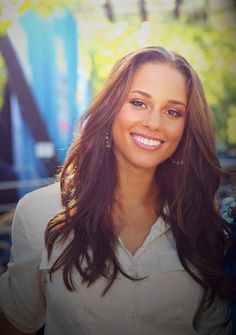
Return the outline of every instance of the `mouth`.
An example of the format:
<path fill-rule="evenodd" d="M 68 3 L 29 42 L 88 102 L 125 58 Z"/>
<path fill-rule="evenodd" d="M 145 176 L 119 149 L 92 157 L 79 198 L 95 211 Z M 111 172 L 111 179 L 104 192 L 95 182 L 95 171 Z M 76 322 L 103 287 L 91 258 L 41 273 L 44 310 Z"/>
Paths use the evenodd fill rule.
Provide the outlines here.
<path fill-rule="evenodd" d="M 134 142 L 141 147 L 145 149 L 152 150 L 158 149 L 163 142 L 164 144 L 164 141 L 160 139 L 153 138 L 144 136 L 139 134 L 133 133 L 131 133 L 131 136 Z"/>

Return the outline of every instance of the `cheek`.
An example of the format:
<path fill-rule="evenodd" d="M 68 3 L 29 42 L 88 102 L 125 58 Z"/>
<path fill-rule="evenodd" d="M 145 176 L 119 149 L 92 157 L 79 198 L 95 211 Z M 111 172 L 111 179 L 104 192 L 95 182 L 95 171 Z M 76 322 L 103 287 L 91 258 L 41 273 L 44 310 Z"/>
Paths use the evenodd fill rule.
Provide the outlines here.
<path fill-rule="evenodd" d="M 125 126 L 121 117 L 119 116 L 118 115 L 113 124 L 112 130 L 112 133 L 113 143 L 116 145 L 123 142 L 123 131 Z"/>
<path fill-rule="evenodd" d="M 114 140 L 120 132 L 123 127 L 122 125 L 122 121 L 118 115 L 113 123 L 112 130 L 112 134 Z"/>
<path fill-rule="evenodd" d="M 118 113 L 118 114 L 115 119 L 113 125 L 112 132 L 116 134 L 122 131 L 129 129 L 133 122 L 133 119 L 131 114 L 130 116 L 129 110 L 123 109 Z"/>
<path fill-rule="evenodd" d="M 179 125 L 179 126 L 172 129 L 172 131 L 170 128 L 169 134 L 170 138 L 173 142 L 174 145 L 174 142 L 177 147 L 179 143 L 182 138 L 184 130 L 184 123 L 183 125 Z"/>

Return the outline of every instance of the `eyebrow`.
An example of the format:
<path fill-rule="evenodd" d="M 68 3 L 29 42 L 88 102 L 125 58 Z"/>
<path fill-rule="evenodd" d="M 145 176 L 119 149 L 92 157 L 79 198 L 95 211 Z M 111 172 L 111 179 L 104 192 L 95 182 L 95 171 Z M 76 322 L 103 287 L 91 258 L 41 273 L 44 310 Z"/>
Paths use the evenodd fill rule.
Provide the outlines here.
<path fill-rule="evenodd" d="M 149 93 L 139 90 L 134 90 L 130 92 L 133 93 L 138 93 L 149 98 L 151 98 L 151 95 Z M 173 99 L 171 99 L 167 101 L 169 102 L 169 103 L 177 105 L 183 105 L 185 107 L 187 106 L 181 101 Z"/>
<path fill-rule="evenodd" d="M 131 93 L 138 93 L 145 96 L 149 98 L 151 98 L 151 95 L 146 92 L 139 90 L 133 90 L 135 91 L 131 91 Z"/>
<path fill-rule="evenodd" d="M 172 99 L 167 101 L 169 102 L 169 103 L 177 105 L 183 105 L 185 108 L 186 106 L 183 102 L 176 100 Z"/>

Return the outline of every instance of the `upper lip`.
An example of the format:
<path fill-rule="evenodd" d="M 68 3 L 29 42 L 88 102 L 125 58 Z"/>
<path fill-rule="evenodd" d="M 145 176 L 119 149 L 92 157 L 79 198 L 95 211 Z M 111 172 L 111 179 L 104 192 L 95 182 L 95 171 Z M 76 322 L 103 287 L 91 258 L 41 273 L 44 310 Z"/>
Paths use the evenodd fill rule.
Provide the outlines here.
<path fill-rule="evenodd" d="M 157 141 L 164 142 L 162 139 L 154 137 L 149 135 L 144 135 L 146 134 L 132 132 L 131 135 L 139 136 L 145 138 L 150 139 L 148 140 L 153 140 Z"/>

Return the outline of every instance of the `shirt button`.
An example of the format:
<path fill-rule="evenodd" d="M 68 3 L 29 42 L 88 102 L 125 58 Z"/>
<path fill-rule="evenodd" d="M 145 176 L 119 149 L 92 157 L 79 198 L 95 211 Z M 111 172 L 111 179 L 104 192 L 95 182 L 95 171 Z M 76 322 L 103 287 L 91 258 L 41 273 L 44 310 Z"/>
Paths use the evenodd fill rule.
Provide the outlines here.
<path fill-rule="evenodd" d="M 132 276 L 136 276 L 136 270 L 135 266 L 130 266 L 129 269 L 129 274 Z"/>
<path fill-rule="evenodd" d="M 135 312 L 132 312 L 131 314 L 131 318 L 132 320 L 136 320 L 137 318 L 137 316 Z"/>

